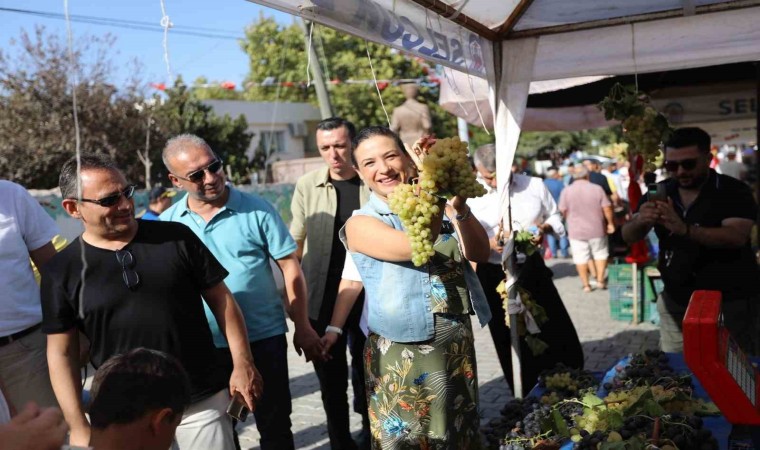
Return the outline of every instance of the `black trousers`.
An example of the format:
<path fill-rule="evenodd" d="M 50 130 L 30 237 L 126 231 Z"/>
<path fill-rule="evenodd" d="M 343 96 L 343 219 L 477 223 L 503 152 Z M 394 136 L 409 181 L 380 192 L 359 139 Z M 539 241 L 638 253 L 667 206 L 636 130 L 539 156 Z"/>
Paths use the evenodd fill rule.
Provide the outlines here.
<path fill-rule="evenodd" d="M 292 410 L 287 358 L 287 339 L 285 333 L 249 343 L 255 364 L 262 377 L 264 386 L 263 395 L 257 404 L 254 412 L 257 428 L 260 434 L 260 444 L 261 450 L 291 450 L 295 448 L 291 425 L 290 415 Z M 216 349 L 231 368 L 232 363 L 231 356 L 229 349 Z"/>
<path fill-rule="evenodd" d="M 369 449 L 369 426 L 367 402 L 365 392 L 365 381 L 363 363 L 363 350 L 366 339 L 359 325 L 365 296 L 362 291 L 347 320 L 344 331 L 330 351 L 332 359 L 325 362 L 314 362 L 315 371 L 319 380 L 322 400 L 327 418 L 328 434 L 332 450 L 341 450 L 363 448 Z M 321 337 L 331 320 L 341 276 L 330 275 L 328 278 L 318 320 L 310 322 Z M 363 440 L 367 442 L 359 448 L 351 437 L 349 419 L 348 398 L 347 394 L 349 369 L 346 352 L 347 347 L 351 355 L 351 382 L 354 394 L 353 410 L 362 415 Z"/>
<path fill-rule="evenodd" d="M 582 368 L 584 363 L 583 350 L 572 322 L 552 281 L 553 273 L 546 266 L 541 256 L 536 253 L 527 259 L 522 268 L 519 285 L 528 291 L 546 311 L 549 320 L 540 326 L 541 331 L 536 337 L 547 343 L 549 347 L 545 352 L 537 356 L 533 355 L 522 338 L 520 344 L 522 384 L 524 395 L 534 386 L 541 371 L 554 367 L 558 362 L 573 368 Z M 477 264 L 477 273 L 487 298 L 493 316 L 488 325 L 504 375 L 514 393 L 514 388 L 512 368 L 510 331 L 505 322 L 505 311 L 501 297 L 496 291 L 496 286 L 506 277 L 500 265 L 492 264 Z"/>

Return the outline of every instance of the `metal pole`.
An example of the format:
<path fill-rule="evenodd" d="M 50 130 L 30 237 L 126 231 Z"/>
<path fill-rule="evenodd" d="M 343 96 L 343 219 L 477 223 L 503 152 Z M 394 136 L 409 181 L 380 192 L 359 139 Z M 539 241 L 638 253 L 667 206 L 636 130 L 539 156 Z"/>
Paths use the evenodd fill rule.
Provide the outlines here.
<path fill-rule="evenodd" d="M 464 118 L 458 117 L 457 121 L 458 134 L 461 142 L 469 142 L 469 133 L 468 124 Z"/>
<path fill-rule="evenodd" d="M 314 46 L 310 44 L 310 35 L 309 30 L 312 23 L 302 20 L 298 21 L 304 32 L 306 51 L 309 52 L 311 64 L 310 65 L 310 71 L 313 78 L 312 83 L 314 85 L 322 119 L 326 119 L 334 116 L 329 96 L 322 72 L 318 57 Z"/>
<path fill-rule="evenodd" d="M 639 317 L 639 288 L 638 265 L 635 261 L 632 264 L 632 277 L 633 299 L 633 308 L 632 313 L 633 315 L 632 320 L 633 324 L 637 324 L 640 322 Z"/>
<path fill-rule="evenodd" d="M 759 151 L 754 152 L 756 172 L 755 174 L 756 196 L 757 201 L 760 201 L 760 62 L 755 62 L 756 72 L 757 76 L 756 83 L 756 146 Z M 760 224 L 756 228 L 757 245 L 760 247 Z M 760 222 L 756 220 L 756 225 Z"/>

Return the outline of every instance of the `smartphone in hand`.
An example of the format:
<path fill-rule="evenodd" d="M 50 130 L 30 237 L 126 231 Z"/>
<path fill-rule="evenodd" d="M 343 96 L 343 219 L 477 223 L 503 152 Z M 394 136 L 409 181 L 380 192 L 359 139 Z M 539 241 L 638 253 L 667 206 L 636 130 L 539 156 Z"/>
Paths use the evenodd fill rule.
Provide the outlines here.
<path fill-rule="evenodd" d="M 228 415 L 240 422 L 245 422 L 250 412 L 245 402 L 244 398 L 241 393 L 236 390 L 228 406 L 226 411 Z"/>
<path fill-rule="evenodd" d="M 667 196 L 664 185 L 656 183 L 652 183 L 647 185 L 647 193 L 649 201 L 654 201 L 667 202 Z"/>

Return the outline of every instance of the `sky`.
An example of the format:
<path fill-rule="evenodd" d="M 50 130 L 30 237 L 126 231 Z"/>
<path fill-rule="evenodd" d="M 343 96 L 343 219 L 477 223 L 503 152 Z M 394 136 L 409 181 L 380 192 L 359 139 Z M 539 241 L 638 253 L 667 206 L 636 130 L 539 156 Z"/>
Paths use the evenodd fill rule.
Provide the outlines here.
<path fill-rule="evenodd" d="M 248 71 L 248 58 L 233 36 L 243 38 L 245 26 L 258 19 L 260 12 L 284 24 L 292 23 L 293 16 L 244 0 L 164 0 L 167 15 L 176 28 L 216 36 L 206 37 L 173 34 L 171 28 L 168 37 L 168 52 L 171 69 L 174 76 L 181 75 L 188 84 L 201 75 L 212 81 L 230 81 L 240 86 Z M 164 57 L 163 32 L 120 28 L 109 25 L 100 25 L 75 21 L 71 23 L 74 39 L 85 34 L 98 35 L 110 33 L 116 37 L 113 57 L 117 71 L 114 83 L 119 85 L 129 77 L 129 61 L 136 58 L 142 63 L 142 79 L 149 83 L 170 83 Z M 22 29 L 32 31 L 36 25 L 44 25 L 49 32 L 66 36 L 66 21 L 59 19 L 6 11 L 1 9 L 19 9 L 64 15 L 64 0 L 0 0 L 0 48 L 8 49 L 10 40 L 19 36 Z M 68 0 L 70 16 L 86 16 L 123 21 L 134 21 L 159 25 L 162 18 L 161 0 Z"/>

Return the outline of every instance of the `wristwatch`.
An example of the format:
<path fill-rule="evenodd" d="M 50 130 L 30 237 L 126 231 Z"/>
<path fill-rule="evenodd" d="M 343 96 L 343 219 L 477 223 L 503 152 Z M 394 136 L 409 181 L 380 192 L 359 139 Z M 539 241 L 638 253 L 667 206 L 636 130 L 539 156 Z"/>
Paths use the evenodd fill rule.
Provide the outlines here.
<path fill-rule="evenodd" d="M 333 332 L 339 335 L 340 337 L 343 333 L 343 330 L 339 327 L 328 325 L 325 330 L 325 334 L 331 332 Z"/>

